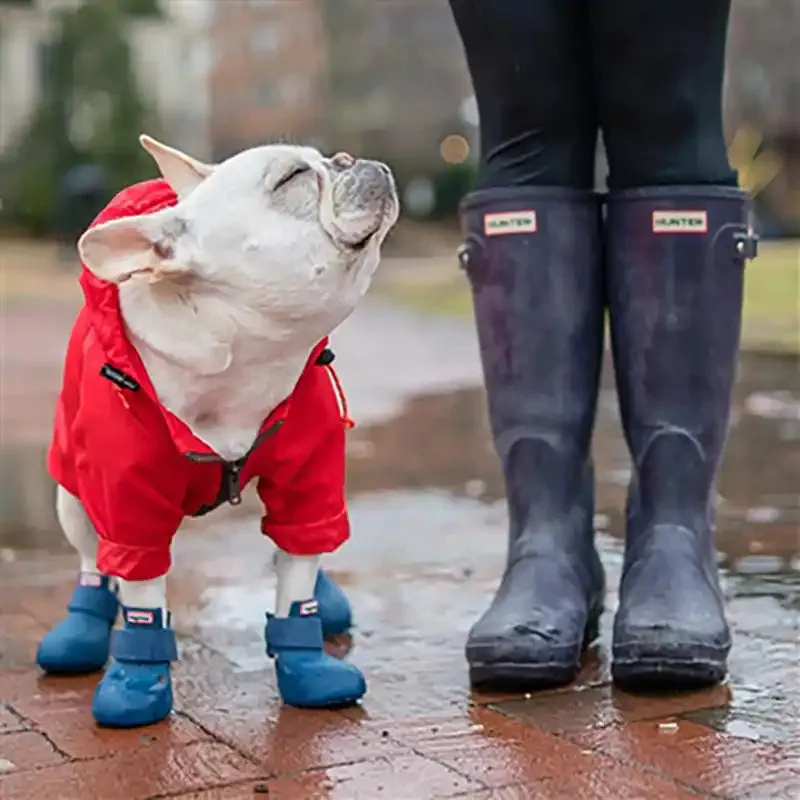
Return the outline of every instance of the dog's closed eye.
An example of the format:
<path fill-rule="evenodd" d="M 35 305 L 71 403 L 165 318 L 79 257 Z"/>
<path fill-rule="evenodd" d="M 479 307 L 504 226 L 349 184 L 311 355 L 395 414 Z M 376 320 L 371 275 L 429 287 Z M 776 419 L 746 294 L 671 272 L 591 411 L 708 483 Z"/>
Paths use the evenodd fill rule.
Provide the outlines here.
<path fill-rule="evenodd" d="M 275 184 L 272 191 L 277 191 L 291 183 L 294 179 L 301 175 L 310 171 L 310 165 L 304 165 L 296 164 L 283 175 Z"/>

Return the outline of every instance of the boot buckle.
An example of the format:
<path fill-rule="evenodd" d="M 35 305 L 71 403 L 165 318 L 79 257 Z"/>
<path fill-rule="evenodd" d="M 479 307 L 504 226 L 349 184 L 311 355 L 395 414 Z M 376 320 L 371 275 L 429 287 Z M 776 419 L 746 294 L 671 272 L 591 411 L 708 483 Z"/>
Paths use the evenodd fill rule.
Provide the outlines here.
<path fill-rule="evenodd" d="M 469 262 L 469 246 L 467 243 L 463 243 L 458 247 L 457 252 L 457 256 L 461 270 L 466 270 L 468 266 Z"/>
<path fill-rule="evenodd" d="M 746 231 L 734 233 L 734 238 L 735 246 L 737 254 L 746 260 L 751 260 L 757 257 L 759 237 L 752 228 Z"/>

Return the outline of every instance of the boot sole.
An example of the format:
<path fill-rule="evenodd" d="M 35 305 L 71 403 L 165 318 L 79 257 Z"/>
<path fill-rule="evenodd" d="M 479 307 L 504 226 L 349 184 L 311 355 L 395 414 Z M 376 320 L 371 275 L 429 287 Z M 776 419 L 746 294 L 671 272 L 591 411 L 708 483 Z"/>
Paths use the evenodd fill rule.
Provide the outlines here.
<path fill-rule="evenodd" d="M 580 662 L 572 659 L 567 661 L 525 662 L 483 662 L 470 660 L 470 651 L 468 647 L 467 656 L 470 661 L 469 674 L 471 685 L 476 688 L 499 691 L 512 691 L 532 689 L 543 689 L 566 684 L 572 681 L 580 670 Z M 599 621 L 603 611 L 602 607 L 598 610 L 592 612 L 584 630 L 581 652 L 599 637 Z M 476 647 L 476 654 L 483 648 Z"/>
<path fill-rule="evenodd" d="M 717 658 L 668 658 L 653 656 L 614 658 L 611 671 L 613 680 L 618 684 L 627 688 L 649 691 L 656 690 L 688 690 L 702 688 L 720 683 L 727 673 L 725 654 Z"/>
<path fill-rule="evenodd" d="M 534 689 L 543 689 L 566 684 L 573 680 L 578 670 L 578 665 L 553 663 L 541 664 L 520 664 L 509 662 L 497 662 L 490 664 L 471 664 L 469 671 L 470 684 L 474 687 L 488 690 L 507 691 Z"/>
<path fill-rule="evenodd" d="M 62 667 L 50 665 L 44 665 L 37 661 L 37 664 L 46 676 L 61 677 L 76 677 L 87 676 L 101 673 L 104 669 L 108 660 L 99 666 L 95 665 L 88 666 L 82 665 L 75 667 Z"/>

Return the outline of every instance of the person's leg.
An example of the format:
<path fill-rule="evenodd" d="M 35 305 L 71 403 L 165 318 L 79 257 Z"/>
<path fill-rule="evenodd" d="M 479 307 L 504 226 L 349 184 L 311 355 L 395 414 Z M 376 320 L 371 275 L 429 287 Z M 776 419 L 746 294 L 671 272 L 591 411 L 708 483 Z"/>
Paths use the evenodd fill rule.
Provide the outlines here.
<path fill-rule="evenodd" d="M 589 189 L 593 187 L 597 125 L 591 89 L 588 79 L 589 51 L 583 40 L 587 24 L 584 10 L 585 0 L 450 0 L 451 9 L 462 41 L 479 111 L 481 148 L 478 188 L 518 186 L 553 186 Z"/>
<path fill-rule="evenodd" d="M 671 0 L 608 0 L 593 24 L 600 110 L 610 167 L 606 268 L 613 351 L 622 419 L 634 466 L 627 510 L 626 552 L 613 640 L 613 675 L 619 681 L 663 685 L 691 686 L 722 679 L 731 642 L 717 572 L 714 543 L 715 480 L 724 445 L 738 349 L 744 262 L 754 254 L 755 241 L 748 227 L 747 202 L 727 161 L 721 118 L 721 93 L 729 0 Z"/>
<path fill-rule="evenodd" d="M 596 131 L 590 91 L 583 0 L 451 0 L 473 79 L 481 119 L 482 151 L 478 190 L 464 200 L 461 209 L 466 240 L 460 256 L 471 285 L 492 430 L 506 482 L 510 522 L 508 559 L 502 582 L 488 610 L 471 629 L 466 650 L 473 684 L 538 686 L 567 681 L 577 672 L 582 646 L 595 638 L 605 590 L 603 572 L 593 541 L 593 473 L 588 453 L 595 412 L 602 345 L 602 293 L 598 201 L 592 190 Z"/>
<path fill-rule="evenodd" d="M 723 136 L 722 95 L 725 50 L 730 0 L 675 0 L 666 3 L 655 0 L 608 0 L 591 4 L 594 73 L 599 117 L 609 163 L 609 189 L 619 190 L 649 186 L 736 185 L 736 175 L 729 165 Z"/>

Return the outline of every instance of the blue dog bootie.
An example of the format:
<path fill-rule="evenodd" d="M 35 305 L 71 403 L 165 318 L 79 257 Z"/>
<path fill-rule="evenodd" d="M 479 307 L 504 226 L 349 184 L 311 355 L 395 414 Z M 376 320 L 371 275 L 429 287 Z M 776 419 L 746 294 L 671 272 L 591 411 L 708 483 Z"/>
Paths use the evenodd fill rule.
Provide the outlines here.
<path fill-rule="evenodd" d="M 278 618 L 268 613 L 265 633 L 268 655 L 275 659 L 278 688 L 282 699 L 288 705 L 304 708 L 331 708 L 353 705 L 366 693 L 366 681 L 361 672 L 353 665 L 329 656 L 323 649 L 323 636 L 318 601 L 313 599 L 292 604 L 288 618 Z"/>
<path fill-rule="evenodd" d="M 314 590 L 314 598 L 319 602 L 319 617 L 321 622 L 323 637 L 329 637 L 341 635 L 347 633 L 352 626 L 352 613 L 350 604 L 344 592 L 325 571 L 319 570 Z"/>
<path fill-rule="evenodd" d="M 108 661 L 112 629 L 118 613 L 119 605 L 116 593 L 112 590 L 108 576 L 82 571 L 67 607 L 67 616 L 47 633 L 39 643 L 36 658 L 37 663 L 46 673 L 64 675 L 80 675 L 100 671 Z"/>
<path fill-rule="evenodd" d="M 97 723 L 105 727 L 128 728 L 150 725 L 163 719 L 170 714 L 174 702 L 169 663 L 178 659 L 176 636 L 170 627 L 170 614 L 160 609 L 139 609 L 123 607 L 124 628 L 113 632 L 111 644 L 111 655 L 114 659 L 96 688 L 92 705 L 92 713 Z"/>

